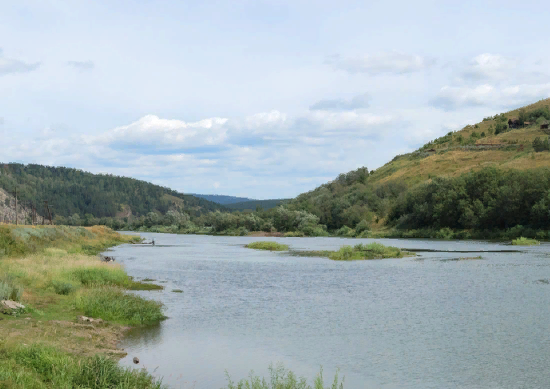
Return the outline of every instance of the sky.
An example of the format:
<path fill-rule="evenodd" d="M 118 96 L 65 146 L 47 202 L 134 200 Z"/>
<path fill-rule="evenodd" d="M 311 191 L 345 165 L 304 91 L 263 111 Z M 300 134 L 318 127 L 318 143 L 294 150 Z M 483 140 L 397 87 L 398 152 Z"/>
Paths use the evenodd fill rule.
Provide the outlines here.
<path fill-rule="evenodd" d="M 0 0 L 0 162 L 36 163 L 134 177 L 187 193 L 223 194 L 262 199 L 295 197 L 362 165 L 375 170 L 397 155 L 410 152 L 435 138 L 495 114 L 550 97 L 550 44 L 548 40 L 550 2 L 525 1 L 377 1 L 233 0 L 229 1 L 99 0 Z"/>

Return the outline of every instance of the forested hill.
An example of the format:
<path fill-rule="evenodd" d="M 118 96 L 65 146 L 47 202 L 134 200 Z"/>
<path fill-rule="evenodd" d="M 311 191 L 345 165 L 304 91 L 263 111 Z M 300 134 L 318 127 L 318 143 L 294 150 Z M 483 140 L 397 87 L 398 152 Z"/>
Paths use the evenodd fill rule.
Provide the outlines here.
<path fill-rule="evenodd" d="M 550 204 L 550 198 L 542 199 L 550 186 L 544 178 L 549 176 L 545 172 L 535 173 L 523 182 L 511 182 L 506 180 L 519 180 L 520 174 L 506 174 L 510 170 L 542 170 L 550 168 L 550 144 L 548 140 L 550 117 L 550 98 L 522 108 L 488 117 L 476 124 L 469 125 L 458 131 L 449 133 L 424 145 L 412 153 L 397 156 L 385 165 L 371 172 L 366 167 L 338 176 L 335 180 L 299 196 L 288 204 L 287 208 L 307 211 L 319 217 L 321 224 L 325 224 L 331 231 L 345 226 L 353 228 L 363 219 L 373 226 L 385 224 L 407 225 L 411 228 L 432 227 L 471 228 L 480 220 L 489 220 L 490 210 L 498 206 L 493 201 L 498 192 L 506 193 L 508 184 L 523 188 L 526 193 L 536 191 L 538 195 L 529 197 L 529 204 L 523 204 L 521 209 L 527 213 L 520 222 L 530 225 L 541 225 L 529 217 L 530 212 L 540 214 L 540 210 L 530 210 L 539 201 L 545 202 L 538 208 L 545 209 L 546 203 Z M 424 216 L 431 212 L 437 213 L 438 197 L 431 197 L 423 191 L 437 191 L 438 185 L 427 187 L 436 177 L 451 181 L 444 184 L 451 196 L 456 195 L 454 200 L 448 200 L 458 210 L 460 200 L 461 211 L 452 223 L 434 218 L 429 220 Z M 476 198 L 468 185 L 484 185 L 495 197 Z M 482 177 L 492 177 L 490 186 L 482 182 L 471 184 Z M 492 226 L 496 228 L 509 228 L 513 222 L 509 221 Z M 472 178 L 461 177 L 475 172 L 482 173 Z M 541 188 L 530 188 L 538 182 Z M 490 228 L 488 221 L 483 227 Z"/>
<path fill-rule="evenodd" d="M 124 217 L 145 215 L 149 212 L 157 211 L 163 214 L 170 209 L 176 209 L 187 212 L 194 216 L 210 211 L 225 210 L 223 206 L 204 199 L 180 193 L 170 189 L 132 178 L 90 173 L 75 169 L 62 167 L 54 167 L 31 164 L 27 165 L 11 163 L 0 165 L 0 188 L 12 195 L 17 187 L 19 206 L 28 207 L 34 203 L 40 216 L 44 214 L 44 201 L 47 200 L 51 207 L 53 216 L 67 217 L 76 214 L 83 216 L 90 214 L 97 218 L 108 217 Z"/>
<path fill-rule="evenodd" d="M 253 199 L 243 197 L 239 197 L 223 195 L 212 195 L 198 194 L 192 193 L 193 196 L 205 199 L 212 202 L 220 204 L 225 205 L 244 202 L 248 201 L 252 201 Z"/>
<path fill-rule="evenodd" d="M 268 199 L 266 200 L 252 200 L 227 204 L 226 207 L 232 210 L 243 211 L 253 211 L 258 209 L 267 210 L 271 209 L 283 204 L 287 203 L 291 199 Z"/>

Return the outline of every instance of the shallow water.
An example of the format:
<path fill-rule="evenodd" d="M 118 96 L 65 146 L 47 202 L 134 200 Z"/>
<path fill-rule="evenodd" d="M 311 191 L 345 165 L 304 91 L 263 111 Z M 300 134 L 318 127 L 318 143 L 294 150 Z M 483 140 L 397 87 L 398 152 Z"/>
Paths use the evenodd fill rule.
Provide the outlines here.
<path fill-rule="evenodd" d="M 550 386 L 550 283 L 550 245 L 523 247 L 483 242 L 376 239 L 222 237 L 142 233 L 146 239 L 155 238 L 157 246 L 123 245 L 112 250 L 117 262 L 123 263 L 129 274 L 139 279 L 152 278 L 166 287 L 164 291 L 137 293 L 164 302 L 168 319 L 157 327 L 132 332 L 121 345 L 129 354 L 120 363 L 132 367 L 132 357 L 139 356 L 140 364 L 173 388 L 217 389 L 226 385 L 225 370 L 235 379 L 247 376 L 250 370 L 264 375 L 270 363 L 282 362 L 301 376 L 314 377 L 322 364 L 326 377 L 331 377 L 337 368 L 345 377 L 345 388 L 545 388 Z M 334 250 L 344 245 L 377 241 L 398 247 L 420 250 L 416 258 L 345 262 L 336 262 L 325 258 L 305 257 L 246 249 L 243 245 L 258 240 L 279 240 L 296 250 Z M 482 256 L 480 260 L 458 260 L 458 258 Z M 172 293 L 172 289 L 181 289 L 184 293 Z M 426 251 L 422 250 L 444 250 L 452 252 Z"/>

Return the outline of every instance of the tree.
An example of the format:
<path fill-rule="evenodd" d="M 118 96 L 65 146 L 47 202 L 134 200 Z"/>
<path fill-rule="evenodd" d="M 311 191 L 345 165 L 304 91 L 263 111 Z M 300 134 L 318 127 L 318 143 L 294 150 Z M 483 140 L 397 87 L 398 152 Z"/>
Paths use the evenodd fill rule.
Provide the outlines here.
<path fill-rule="evenodd" d="M 500 121 L 496 123 L 495 130 L 495 134 L 497 135 L 500 133 L 506 132 L 507 128 L 508 130 L 508 125 L 504 122 Z"/>
<path fill-rule="evenodd" d="M 544 150 L 545 148 L 544 144 L 541 140 L 540 137 L 536 137 L 533 142 L 532 145 L 535 151 L 536 152 L 540 152 Z"/>
<path fill-rule="evenodd" d="M 526 110 L 523 108 L 519 110 L 519 117 L 518 115 L 519 124 L 523 126 L 526 120 L 527 122 L 528 116 Z"/>

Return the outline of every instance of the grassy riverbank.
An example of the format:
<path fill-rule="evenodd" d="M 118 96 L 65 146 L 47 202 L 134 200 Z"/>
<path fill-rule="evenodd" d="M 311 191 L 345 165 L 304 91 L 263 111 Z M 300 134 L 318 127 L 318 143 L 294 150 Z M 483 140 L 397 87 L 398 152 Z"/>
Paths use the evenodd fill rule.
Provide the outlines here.
<path fill-rule="evenodd" d="M 0 313 L 0 388 L 66 388 L 81 387 L 102 389 L 107 388 L 161 388 L 147 373 L 124 370 L 116 364 L 116 359 L 125 355 L 116 346 L 129 326 L 138 326 L 156 323 L 164 318 L 162 304 L 128 293 L 126 289 L 151 289 L 150 284 L 141 284 L 133 281 L 119 264 L 103 262 L 94 254 L 111 246 L 138 240 L 139 237 L 121 235 L 105 227 L 82 228 L 49 226 L 34 227 L 26 226 L 1 226 L 0 234 L 0 292 L 8 293 L 26 307 L 8 315 Z M 77 321 L 79 315 L 90 317 L 104 321 Z"/>

